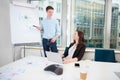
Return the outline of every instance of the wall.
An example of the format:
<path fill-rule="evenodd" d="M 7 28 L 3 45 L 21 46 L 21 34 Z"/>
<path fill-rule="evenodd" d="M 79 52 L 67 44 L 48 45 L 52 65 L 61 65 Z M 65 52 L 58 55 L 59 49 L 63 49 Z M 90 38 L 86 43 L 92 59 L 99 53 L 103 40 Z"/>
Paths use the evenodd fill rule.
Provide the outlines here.
<path fill-rule="evenodd" d="M 0 0 L 0 11 L 1 9 L 0 14 L 0 66 L 2 66 L 9 63 L 13 61 L 12 54 L 12 46 L 11 42 L 10 29 L 10 20 L 9 11 L 10 13 L 9 8 L 9 0 Z"/>

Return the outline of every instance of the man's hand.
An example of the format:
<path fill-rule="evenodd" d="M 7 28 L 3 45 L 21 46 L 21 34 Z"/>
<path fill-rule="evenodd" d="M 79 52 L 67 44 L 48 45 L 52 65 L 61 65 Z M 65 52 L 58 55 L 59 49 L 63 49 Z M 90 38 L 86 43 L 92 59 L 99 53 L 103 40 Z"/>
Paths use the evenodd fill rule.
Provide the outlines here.
<path fill-rule="evenodd" d="M 60 36 L 56 34 L 51 40 L 52 44 L 53 43 L 57 40 L 57 38 Z"/>
<path fill-rule="evenodd" d="M 56 40 L 56 38 L 52 38 L 51 41 L 53 44 Z"/>
<path fill-rule="evenodd" d="M 37 26 L 35 26 L 36 28 L 37 29 L 41 31 L 43 31 L 41 27 Z"/>

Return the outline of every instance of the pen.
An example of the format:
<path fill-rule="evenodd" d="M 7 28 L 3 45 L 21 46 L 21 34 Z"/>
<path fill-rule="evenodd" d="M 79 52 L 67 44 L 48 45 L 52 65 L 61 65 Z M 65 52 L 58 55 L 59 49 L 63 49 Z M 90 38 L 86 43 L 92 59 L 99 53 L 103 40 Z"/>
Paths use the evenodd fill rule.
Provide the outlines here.
<path fill-rule="evenodd" d="M 33 27 L 38 27 L 34 25 L 33 25 Z"/>

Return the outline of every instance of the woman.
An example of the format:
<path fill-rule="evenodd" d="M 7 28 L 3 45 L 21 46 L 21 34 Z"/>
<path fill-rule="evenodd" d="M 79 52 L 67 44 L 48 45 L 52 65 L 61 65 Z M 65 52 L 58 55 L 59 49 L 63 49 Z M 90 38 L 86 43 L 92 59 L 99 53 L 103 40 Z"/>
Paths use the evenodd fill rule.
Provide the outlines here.
<path fill-rule="evenodd" d="M 64 59 L 63 63 L 66 64 L 72 62 L 76 62 L 82 59 L 83 56 L 85 51 L 86 47 L 84 43 L 84 33 L 82 31 L 76 30 L 75 34 L 74 35 L 74 42 L 70 44 L 70 47 L 69 45 L 68 49 L 62 56 Z"/>

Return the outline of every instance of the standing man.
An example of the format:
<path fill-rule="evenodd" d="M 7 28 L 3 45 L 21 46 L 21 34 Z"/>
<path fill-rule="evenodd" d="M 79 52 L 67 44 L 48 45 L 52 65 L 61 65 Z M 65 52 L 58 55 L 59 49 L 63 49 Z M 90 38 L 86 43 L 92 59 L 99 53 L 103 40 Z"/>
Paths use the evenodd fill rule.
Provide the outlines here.
<path fill-rule="evenodd" d="M 47 6 L 49 7 L 46 7 L 46 10 L 47 16 L 41 23 L 40 27 L 37 26 L 36 28 L 41 31 L 43 31 L 43 37 L 42 42 L 45 56 L 46 58 L 46 54 L 45 51 L 58 52 L 57 47 L 56 41 L 58 37 L 59 37 L 61 33 L 59 25 L 57 20 L 56 20 L 52 18 L 54 10 L 55 9 L 51 6 Z"/>

